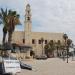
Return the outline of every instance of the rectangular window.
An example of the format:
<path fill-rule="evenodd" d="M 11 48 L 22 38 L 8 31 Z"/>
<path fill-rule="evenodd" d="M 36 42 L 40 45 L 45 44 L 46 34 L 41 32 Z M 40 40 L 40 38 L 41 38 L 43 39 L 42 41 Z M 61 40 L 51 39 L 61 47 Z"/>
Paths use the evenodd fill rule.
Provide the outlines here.
<path fill-rule="evenodd" d="M 35 44 L 35 39 L 32 39 L 32 44 Z"/>
<path fill-rule="evenodd" d="M 25 43 L 25 39 L 23 39 L 23 43 Z"/>
<path fill-rule="evenodd" d="M 41 40 L 39 40 L 39 44 L 41 44 Z"/>
<path fill-rule="evenodd" d="M 45 44 L 47 44 L 47 40 L 45 40 Z"/>

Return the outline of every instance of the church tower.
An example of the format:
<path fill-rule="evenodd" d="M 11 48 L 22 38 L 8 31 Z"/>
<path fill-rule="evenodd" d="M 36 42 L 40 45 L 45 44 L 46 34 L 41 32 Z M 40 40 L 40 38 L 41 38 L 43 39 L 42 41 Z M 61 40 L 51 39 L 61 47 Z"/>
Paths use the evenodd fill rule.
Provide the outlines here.
<path fill-rule="evenodd" d="M 31 30 L 32 26 L 31 28 L 32 24 L 31 17 L 31 12 L 30 5 L 28 3 L 26 6 L 25 14 L 26 12 L 25 17 L 25 44 L 28 45 L 30 44 L 30 38 Z"/>
<path fill-rule="evenodd" d="M 27 32 L 31 32 L 31 11 L 30 6 L 31 5 L 27 4 L 26 8 L 25 21 L 25 31 Z"/>

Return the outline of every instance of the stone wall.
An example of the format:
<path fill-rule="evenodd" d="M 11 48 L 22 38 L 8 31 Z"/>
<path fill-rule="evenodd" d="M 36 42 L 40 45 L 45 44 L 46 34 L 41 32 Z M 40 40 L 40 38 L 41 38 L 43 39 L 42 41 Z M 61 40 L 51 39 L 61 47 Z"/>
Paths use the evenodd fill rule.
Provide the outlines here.
<path fill-rule="evenodd" d="M 42 45 L 40 44 L 39 43 L 39 39 L 40 41 L 42 37 L 44 39 L 43 46 L 44 44 L 45 46 L 45 41 L 46 39 L 48 43 L 51 39 L 52 40 L 56 42 L 59 40 L 60 40 L 62 44 L 64 42 L 63 38 L 63 34 L 65 33 L 52 33 L 38 32 L 31 32 L 28 39 L 26 40 L 25 38 L 25 43 L 23 44 L 32 46 L 33 50 L 35 53 L 35 55 L 41 55 L 42 53 Z M 24 35 L 24 32 L 19 32 L 21 31 L 17 32 L 14 32 L 12 40 L 12 42 L 19 43 L 19 44 L 23 43 L 23 38 L 28 37 L 26 36 L 24 37 L 25 33 Z M 32 44 L 32 39 L 36 40 L 35 41 L 35 44 Z M 26 43 L 26 41 L 27 41 L 27 42 Z"/>

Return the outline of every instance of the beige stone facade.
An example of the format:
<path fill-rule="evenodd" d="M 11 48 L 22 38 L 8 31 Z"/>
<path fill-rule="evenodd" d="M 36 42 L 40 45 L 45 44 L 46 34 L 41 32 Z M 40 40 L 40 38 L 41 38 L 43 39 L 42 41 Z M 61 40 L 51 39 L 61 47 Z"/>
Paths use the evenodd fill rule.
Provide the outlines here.
<path fill-rule="evenodd" d="M 65 33 L 51 33 L 47 32 L 49 33 L 45 32 L 33 32 L 31 31 L 32 27 L 31 11 L 30 6 L 28 3 L 26 7 L 25 21 L 25 30 L 23 31 L 15 31 L 13 34 L 12 42 L 26 45 L 32 46 L 33 50 L 34 51 L 36 55 L 41 55 L 42 53 L 42 46 L 40 42 L 41 38 L 45 39 L 44 40 L 43 45 L 47 44 L 50 40 L 56 41 L 60 40 L 63 44 L 63 34 Z"/>

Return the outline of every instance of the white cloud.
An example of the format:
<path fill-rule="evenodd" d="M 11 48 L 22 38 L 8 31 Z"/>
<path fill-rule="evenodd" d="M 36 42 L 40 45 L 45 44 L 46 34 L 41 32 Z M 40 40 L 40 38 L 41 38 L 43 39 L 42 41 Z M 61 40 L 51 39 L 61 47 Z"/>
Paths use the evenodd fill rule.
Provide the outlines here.
<path fill-rule="evenodd" d="M 68 34 L 73 40 L 75 43 L 75 39 L 74 36 L 75 38 L 74 32 L 75 34 L 75 0 L 28 0 L 29 4 L 30 3 L 32 11 L 33 27 L 33 31 L 38 31 L 53 32 L 63 32 Z M 20 14 L 21 16 L 21 21 L 24 25 L 23 21 L 24 22 L 25 9 L 25 5 L 26 7 L 27 1 L 25 0 L 0 0 L 0 8 L 1 6 L 5 7 L 3 6 L 17 10 Z"/>
<path fill-rule="evenodd" d="M 75 39 L 74 36 L 75 38 L 74 32 L 75 34 L 75 0 L 39 0 L 41 1 L 35 0 L 31 0 L 32 9 L 33 21 L 35 18 L 38 22 L 39 20 L 40 26 L 41 27 L 37 27 L 37 31 L 44 31 L 49 32 L 47 31 L 52 32 L 62 32 L 67 33 L 70 38 L 71 36 L 71 40 L 72 38 L 75 43 Z M 33 30 L 36 31 L 36 29 Z"/>

